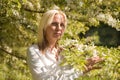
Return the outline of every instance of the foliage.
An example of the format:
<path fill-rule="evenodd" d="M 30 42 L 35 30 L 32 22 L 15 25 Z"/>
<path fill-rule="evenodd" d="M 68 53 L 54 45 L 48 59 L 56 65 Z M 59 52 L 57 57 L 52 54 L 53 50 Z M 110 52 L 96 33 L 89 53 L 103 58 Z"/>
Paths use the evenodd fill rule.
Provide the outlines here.
<path fill-rule="evenodd" d="M 99 56 L 104 59 L 104 61 L 93 66 L 99 67 L 103 67 L 102 68 L 97 70 L 97 69 L 92 71 L 81 77 L 77 80 L 89 80 L 87 79 L 94 80 L 119 80 L 120 78 L 120 70 L 119 72 L 120 66 L 120 60 L 119 56 L 120 52 L 120 49 L 114 48 L 110 48 L 110 49 L 106 47 L 100 46 L 96 46 L 93 44 L 86 45 L 77 41 L 78 40 L 66 40 L 61 42 L 64 42 L 60 44 L 64 44 L 65 42 L 64 48 L 65 46 L 65 48 L 62 53 L 65 57 L 65 61 L 63 61 L 62 65 L 66 65 L 70 64 L 71 65 L 75 68 L 81 70 L 79 71 L 84 71 L 86 62 L 86 58 L 87 59 L 94 56 Z"/>
<path fill-rule="evenodd" d="M 26 51 L 28 46 L 37 41 L 37 30 L 39 25 L 39 21 L 43 13 L 44 12 L 50 9 L 57 8 L 59 8 L 65 12 L 68 18 L 68 26 L 66 30 L 65 34 L 60 42 L 60 43 L 65 49 L 62 54 L 65 55 L 65 56 L 67 60 L 67 64 L 71 64 L 76 68 L 82 70 L 84 70 L 85 63 L 86 63 L 85 59 L 92 56 L 97 54 L 105 59 L 105 62 L 95 65 L 96 66 L 102 66 L 102 70 L 96 70 L 92 71 L 84 76 L 80 76 L 80 80 L 85 80 L 89 79 L 96 80 L 109 80 L 111 79 L 116 80 L 120 79 L 119 75 L 120 73 L 120 60 L 119 56 L 120 52 L 119 46 L 115 48 L 111 47 L 111 48 L 104 47 L 107 45 L 101 46 L 95 46 L 92 40 L 87 42 L 85 38 L 80 38 L 80 34 L 81 32 L 84 36 L 88 30 L 92 27 L 97 27 L 102 26 L 101 22 L 102 22 L 117 30 L 118 31 L 120 31 L 120 20 L 119 22 L 120 16 L 120 0 L 108 0 L 110 1 L 97 0 L 47 0 L 0 0 L 0 76 L 0 80 L 31 80 L 31 76 L 28 69 L 26 62 Z"/>

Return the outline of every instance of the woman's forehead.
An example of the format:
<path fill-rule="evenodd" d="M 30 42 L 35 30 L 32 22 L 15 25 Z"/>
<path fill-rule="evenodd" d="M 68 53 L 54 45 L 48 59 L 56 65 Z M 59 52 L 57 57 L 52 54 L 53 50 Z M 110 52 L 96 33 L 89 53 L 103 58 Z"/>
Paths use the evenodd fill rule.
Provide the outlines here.
<path fill-rule="evenodd" d="M 61 14 L 55 14 L 53 19 L 53 23 L 55 21 L 61 22 L 65 22 L 65 19 L 63 15 Z"/>

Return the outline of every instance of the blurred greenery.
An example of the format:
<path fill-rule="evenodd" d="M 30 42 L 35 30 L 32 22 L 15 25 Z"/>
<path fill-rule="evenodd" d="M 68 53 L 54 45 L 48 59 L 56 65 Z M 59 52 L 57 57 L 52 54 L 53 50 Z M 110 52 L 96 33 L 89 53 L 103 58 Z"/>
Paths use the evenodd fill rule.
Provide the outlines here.
<path fill-rule="evenodd" d="M 37 41 L 37 30 L 39 25 L 39 21 L 43 13 L 50 9 L 60 9 L 65 12 L 68 18 L 68 25 L 65 34 L 60 41 L 60 45 L 66 49 L 61 53 L 66 57 L 66 64 L 72 64 L 76 69 L 83 70 L 86 62 L 85 59 L 93 56 L 98 55 L 103 58 L 105 59 L 105 61 L 94 66 L 102 66 L 102 69 L 92 71 L 83 76 L 79 76 L 81 77 L 77 80 L 120 80 L 120 57 L 119 59 L 120 51 L 120 4 L 120 0 L 108 0 L 110 1 L 104 0 L 52 0 L 0 0 L 0 80 L 31 80 L 31 75 L 28 68 L 26 61 L 26 54 L 28 46 L 29 46 Z"/>

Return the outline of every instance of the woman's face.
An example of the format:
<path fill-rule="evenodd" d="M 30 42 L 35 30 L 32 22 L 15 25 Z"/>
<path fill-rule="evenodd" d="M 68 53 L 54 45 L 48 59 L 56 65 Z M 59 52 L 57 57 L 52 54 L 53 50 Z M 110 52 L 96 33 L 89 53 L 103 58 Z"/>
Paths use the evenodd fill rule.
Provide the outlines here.
<path fill-rule="evenodd" d="M 60 39 L 61 35 L 64 33 L 65 27 L 65 21 L 64 16 L 60 14 L 56 14 L 53 19 L 52 23 L 46 28 L 46 37 L 48 41 L 52 41 L 50 40 L 54 41 L 58 41 L 56 40 Z"/>

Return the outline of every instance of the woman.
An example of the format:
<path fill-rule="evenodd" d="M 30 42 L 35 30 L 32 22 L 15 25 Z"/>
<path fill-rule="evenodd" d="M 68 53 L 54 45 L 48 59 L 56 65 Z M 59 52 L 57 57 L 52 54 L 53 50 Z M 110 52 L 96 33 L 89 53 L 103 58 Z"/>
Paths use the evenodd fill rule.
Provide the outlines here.
<path fill-rule="evenodd" d="M 58 44 L 58 40 L 60 39 L 64 32 L 67 24 L 67 20 L 66 16 L 62 11 L 56 10 L 50 10 L 46 12 L 41 19 L 40 23 L 40 27 L 38 33 L 39 31 L 38 38 L 38 43 L 33 45 L 28 48 L 28 62 L 33 79 L 34 80 L 73 80 L 81 75 L 83 75 L 83 72 L 77 71 L 73 68 L 70 66 L 65 66 L 63 67 L 59 66 L 60 63 L 62 59 L 62 56 L 60 55 L 61 49 Z M 86 72 L 93 69 L 92 68 L 91 66 L 95 64 L 95 63 L 100 61 L 100 58 L 98 57 L 93 59 L 95 60 L 90 59 L 85 72 Z"/>

